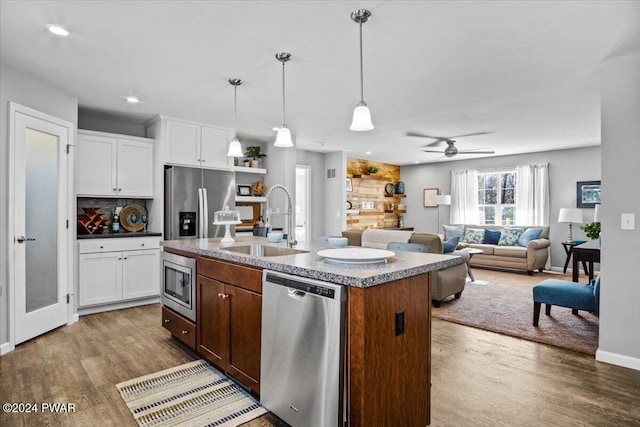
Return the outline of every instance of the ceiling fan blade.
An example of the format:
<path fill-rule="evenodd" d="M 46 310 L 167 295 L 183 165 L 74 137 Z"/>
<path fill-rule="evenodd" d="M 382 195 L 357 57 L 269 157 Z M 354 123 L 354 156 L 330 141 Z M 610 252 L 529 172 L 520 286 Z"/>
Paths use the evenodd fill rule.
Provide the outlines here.
<path fill-rule="evenodd" d="M 491 132 L 476 132 L 478 133 L 473 133 L 461 135 L 455 136 L 450 137 L 449 139 L 453 139 L 463 137 L 473 136 L 480 135 L 484 135 L 493 133 Z"/>
<path fill-rule="evenodd" d="M 459 149 L 458 154 L 495 154 L 495 151 L 491 149 L 471 149 L 469 150 L 460 150 Z"/>
<path fill-rule="evenodd" d="M 423 149 L 420 151 L 431 153 L 436 153 L 443 154 L 443 151 L 437 150 L 427 150 Z"/>
<path fill-rule="evenodd" d="M 405 133 L 408 136 L 426 138 L 430 138 L 436 140 L 424 146 L 433 146 L 438 144 L 441 142 L 445 142 L 449 140 L 449 139 L 445 137 L 434 136 L 413 132 L 410 131 Z"/>

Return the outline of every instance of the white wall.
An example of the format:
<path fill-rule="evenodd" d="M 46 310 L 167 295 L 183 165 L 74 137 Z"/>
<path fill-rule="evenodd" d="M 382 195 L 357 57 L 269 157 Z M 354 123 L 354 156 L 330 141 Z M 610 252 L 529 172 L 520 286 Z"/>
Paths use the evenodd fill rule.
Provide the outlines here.
<path fill-rule="evenodd" d="M 7 235 L 8 221 L 8 134 L 9 130 L 8 117 L 8 103 L 11 101 L 19 104 L 73 123 L 77 128 L 77 112 L 78 104 L 77 99 L 61 91 L 49 84 L 30 77 L 28 73 L 11 68 L 10 64 L 0 63 L 0 201 L 0 262 L 0 287 L 2 291 L 0 298 L 0 343 L 6 343 L 8 339 L 8 295 L 7 291 L 8 281 L 8 243 L 11 237 Z"/>
<path fill-rule="evenodd" d="M 81 129 L 105 132 L 135 136 L 146 137 L 146 129 L 143 122 L 130 120 L 123 118 L 117 118 L 91 111 L 80 109 L 78 113 L 78 128 Z"/>
<path fill-rule="evenodd" d="M 325 219 L 322 213 L 324 208 L 325 202 L 324 183 L 326 175 L 325 164 L 325 154 L 303 150 L 297 150 L 296 155 L 296 163 L 299 165 L 306 165 L 311 167 L 310 178 L 309 210 L 310 221 L 309 228 L 310 233 L 309 238 L 310 241 L 316 241 L 319 236 L 324 234 L 325 226 Z"/>
<path fill-rule="evenodd" d="M 325 226 L 324 235 L 341 235 L 341 231 L 346 230 L 346 156 L 345 152 L 340 151 L 326 154 L 325 161 L 324 189 L 325 197 L 324 215 L 325 217 Z M 335 169 L 335 178 L 327 178 L 326 169 Z"/>
<path fill-rule="evenodd" d="M 602 243 L 601 266 L 603 273 L 603 283 L 601 293 L 599 346 L 596 359 L 640 370 L 640 289 L 638 269 L 638 255 L 640 251 L 640 168 L 638 162 L 640 156 L 640 51 L 627 55 L 603 61 L 602 102 L 601 120 L 603 185 L 602 190 Z M 635 213 L 635 230 L 621 230 L 621 213 Z"/>
<path fill-rule="evenodd" d="M 423 203 L 423 189 L 428 188 L 438 188 L 441 194 L 450 194 L 450 170 L 478 169 L 479 171 L 512 167 L 520 165 L 549 163 L 550 195 L 550 258 L 552 267 L 562 268 L 567 257 L 561 244 L 568 236 L 568 225 L 557 221 L 560 208 L 567 207 L 576 207 L 576 181 L 601 180 L 600 165 L 601 161 L 600 146 L 583 148 L 533 153 L 518 155 L 454 161 L 434 164 L 403 166 L 401 170 L 401 177 L 405 184 L 407 211 L 405 218 L 405 226 L 412 226 L 418 231 L 434 233 L 438 228 L 438 209 L 440 213 L 440 225 L 449 223 L 449 206 L 441 206 L 437 208 L 424 208 Z M 574 225 L 573 238 L 588 240 L 583 231 Z M 583 209 L 584 220 L 589 222 L 593 220 L 594 209 Z M 438 232 L 442 232 L 442 226 Z"/>

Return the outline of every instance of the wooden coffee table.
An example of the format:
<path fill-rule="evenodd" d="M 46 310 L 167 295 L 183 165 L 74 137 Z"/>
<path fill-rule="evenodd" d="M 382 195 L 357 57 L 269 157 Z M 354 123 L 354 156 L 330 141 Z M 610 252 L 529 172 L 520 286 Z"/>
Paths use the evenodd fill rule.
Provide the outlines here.
<path fill-rule="evenodd" d="M 475 282 L 475 279 L 471 270 L 470 262 L 473 255 L 483 253 L 483 250 L 474 248 L 466 248 L 468 249 L 464 249 L 469 255 L 469 259 L 466 264 L 467 271 L 470 278 L 472 282 Z"/>

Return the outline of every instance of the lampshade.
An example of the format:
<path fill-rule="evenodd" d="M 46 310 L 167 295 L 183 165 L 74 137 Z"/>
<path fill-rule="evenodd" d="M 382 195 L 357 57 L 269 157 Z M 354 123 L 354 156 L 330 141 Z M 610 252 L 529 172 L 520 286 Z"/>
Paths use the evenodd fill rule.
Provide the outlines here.
<path fill-rule="evenodd" d="M 439 205 L 451 205 L 451 195 L 438 195 L 434 196 L 434 202 Z"/>
<path fill-rule="evenodd" d="M 366 104 L 362 101 L 354 110 L 352 123 L 349 130 L 356 131 L 368 131 L 374 129 L 374 125 L 372 123 L 370 111 Z"/>
<path fill-rule="evenodd" d="M 596 204 L 595 207 L 594 217 L 593 221 L 596 222 L 601 222 L 600 216 L 601 214 L 601 206 L 600 204 Z"/>
<path fill-rule="evenodd" d="M 230 143 L 228 151 L 227 156 L 232 157 L 241 157 L 244 155 L 241 148 L 240 142 L 237 138 L 233 138 Z"/>
<path fill-rule="evenodd" d="M 583 221 L 582 210 L 577 208 L 561 208 L 559 214 L 558 222 L 565 223 L 576 223 L 580 224 L 584 222 Z"/>
<path fill-rule="evenodd" d="M 282 125 L 284 126 L 277 128 L 277 135 L 276 140 L 274 144 L 277 147 L 282 147 L 284 148 L 293 147 L 294 145 L 292 141 L 290 130 L 286 126 Z"/>

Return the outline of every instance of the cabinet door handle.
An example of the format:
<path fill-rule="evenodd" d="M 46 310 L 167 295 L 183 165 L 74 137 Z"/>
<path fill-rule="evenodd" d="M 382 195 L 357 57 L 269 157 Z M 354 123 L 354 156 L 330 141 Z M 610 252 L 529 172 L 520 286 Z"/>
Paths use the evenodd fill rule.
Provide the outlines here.
<path fill-rule="evenodd" d="M 186 330 L 182 330 L 182 334 L 184 335 L 188 334 L 188 331 Z"/>
<path fill-rule="evenodd" d="M 165 318 L 164 321 L 164 323 L 170 323 L 170 319 Z"/>
<path fill-rule="evenodd" d="M 120 258 L 119 256 L 118 260 L 122 260 L 121 256 Z"/>
<path fill-rule="evenodd" d="M 142 243 L 141 246 L 144 247 L 145 245 L 146 244 Z"/>
<path fill-rule="evenodd" d="M 100 246 L 100 249 L 103 249 L 104 247 L 105 246 Z"/>
<path fill-rule="evenodd" d="M 127 260 L 129 258 L 125 257 L 124 256 L 124 260 Z"/>
<path fill-rule="evenodd" d="M 117 192 L 117 188 L 113 188 L 113 192 Z"/>
<path fill-rule="evenodd" d="M 222 293 L 218 293 L 218 296 L 223 299 L 225 299 L 230 295 Z"/>
<path fill-rule="evenodd" d="M 118 188 L 118 192 L 121 192 L 123 190 L 120 188 Z"/>

